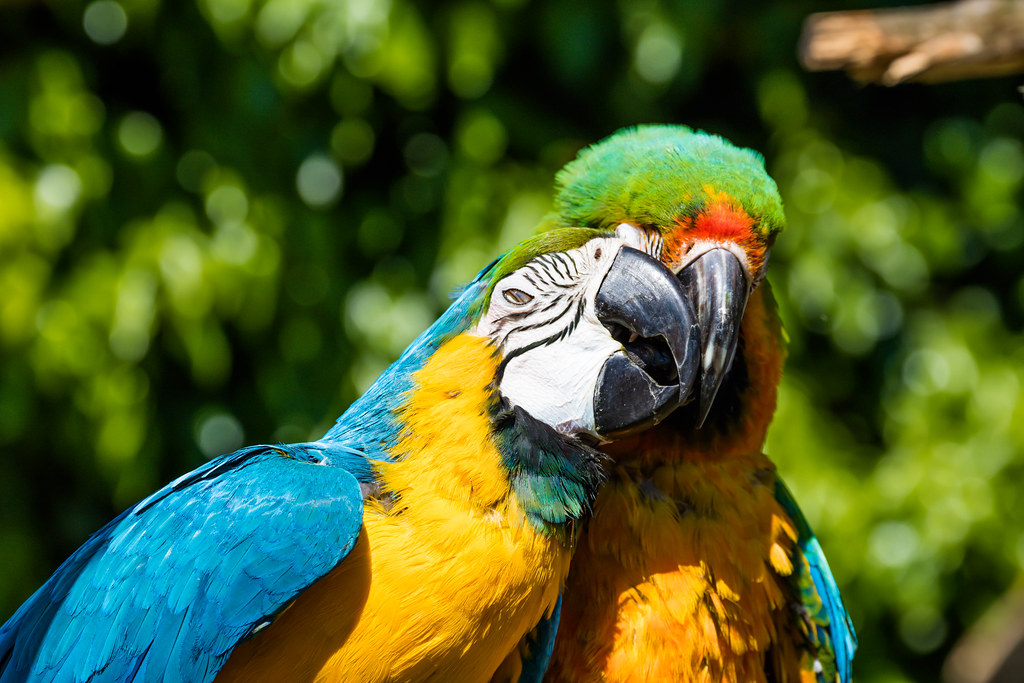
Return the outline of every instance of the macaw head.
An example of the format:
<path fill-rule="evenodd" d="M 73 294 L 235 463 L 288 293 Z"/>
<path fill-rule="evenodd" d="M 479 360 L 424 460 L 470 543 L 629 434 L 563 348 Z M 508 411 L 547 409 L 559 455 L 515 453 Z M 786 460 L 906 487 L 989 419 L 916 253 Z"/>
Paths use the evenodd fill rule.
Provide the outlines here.
<path fill-rule="evenodd" d="M 654 256 L 660 242 L 652 232 L 626 225 L 606 229 L 572 228 L 554 230 L 529 238 L 483 269 L 435 323 L 418 337 L 322 438 L 354 450 L 332 448 L 333 458 L 364 484 L 372 497 L 385 490 L 406 502 L 441 491 L 452 499 L 470 499 L 481 506 L 499 508 L 511 499 L 537 532 L 569 542 L 575 535 L 575 522 L 588 512 L 603 478 L 605 456 L 593 446 L 655 426 L 690 395 L 697 368 L 700 337 L 695 315 L 680 280 Z"/>
<path fill-rule="evenodd" d="M 503 400 L 563 434 L 585 435 L 603 442 L 655 425 L 688 397 L 696 373 L 699 339 L 696 317 L 680 281 L 655 256 L 658 242 L 653 233 L 628 224 L 603 229 L 568 228 L 545 233 L 525 241 L 485 269 L 476 280 L 480 289 L 478 308 L 468 334 L 489 338 L 501 359 L 493 384 Z"/>
<path fill-rule="evenodd" d="M 323 438 L 350 446 L 369 457 L 345 463 L 358 477 L 373 478 L 369 461 L 392 461 L 402 450 L 401 441 L 409 419 L 410 397 L 421 385 L 421 373 L 461 336 L 480 340 L 489 360 L 475 368 L 457 367 L 450 374 L 475 381 L 484 368 L 495 367 L 486 380 L 488 406 L 478 405 L 472 409 L 488 412 L 493 432 L 516 435 L 510 439 L 543 440 L 557 450 L 564 444 L 589 448 L 591 443 L 612 441 L 655 425 L 690 396 L 699 361 L 700 336 L 696 316 L 681 282 L 658 258 L 662 241 L 656 233 L 630 225 L 596 229 L 579 227 L 551 230 L 526 240 L 483 269 L 463 290 L 445 313 L 415 340 L 366 392 L 350 406 Z M 454 398 L 462 393 L 454 387 L 446 393 Z"/>
<path fill-rule="evenodd" d="M 547 227 L 586 226 L 601 230 L 622 229 L 626 225 L 656 244 L 648 251 L 678 277 L 696 314 L 700 332 L 700 372 L 693 397 L 698 401 L 698 425 L 703 423 L 733 359 L 747 298 L 764 276 L 772 243 L 784 226 L 782 204 L 776 184 L 766 173 L 762 157 L 753 151 L 738 148 L 719 137 L 694 131 L 683 126 L 655 125 L 623 130 L 584 150 L 558 174 L 555 210 L 546 223 Z"/>

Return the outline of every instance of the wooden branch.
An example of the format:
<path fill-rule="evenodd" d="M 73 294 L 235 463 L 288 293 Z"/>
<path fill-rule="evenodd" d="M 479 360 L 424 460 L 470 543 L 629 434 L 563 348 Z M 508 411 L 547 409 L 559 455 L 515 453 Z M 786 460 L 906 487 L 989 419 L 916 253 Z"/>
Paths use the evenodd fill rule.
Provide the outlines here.
<path fill-rule="evenodd" d="M 935 82 L 1005 75 L 1024 71 L 1024 0 L 960 0 L 950 3 L 886 9 L 820 13 L 809 16 L 805 21 L 801 38 L 800 55 L 804 67 L 809 70 L 845 69 L 852 78 L 861 82 L 879 82 L 889 86 L 908 81 Z"/>
<path fill-rule="evenodd" d="M 1024 585 L 1020 580 L 1001 597 L 995 601 L 954 645 L 943 666 L 942 673 L 943 683 L 1019 683 L 1024 665 Z"/>

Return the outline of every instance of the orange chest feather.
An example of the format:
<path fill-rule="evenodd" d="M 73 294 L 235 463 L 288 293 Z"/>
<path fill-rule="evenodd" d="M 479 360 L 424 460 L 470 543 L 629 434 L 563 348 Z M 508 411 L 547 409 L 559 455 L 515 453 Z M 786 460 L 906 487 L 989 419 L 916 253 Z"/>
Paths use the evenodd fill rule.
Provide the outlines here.
<path fill-rule="evenodd" d="M 440 349 L 416 376 L 417 386 L 402 417 L 407 426 L 399 446 L 403 459 L 379 465 L 379 475 L 386 488 L 397 495 L 391 511 L 371 502 L 366 506 L 362 533 L 352 553 L 332 572 L 304 592 L 268 629 L 236 649 L 217 681 L 487 681 L 530 629 L 553 607 L 568 569 L 569 552 L 558 543 L 532 531 L 512 497 L 491 439 L 485 408 L 495 363 L 489 348 L 472 337 L 457 337 Z"/>
<path fill-rule="evenodd" d="M 788 647 L 778 637 L 789 613 L 784 577 L 793 572 L 789 560 L 797 531 L 773 497 L 774 469 L 761 455 L 715 462 L 691 461 L 655 469 L 646 479 L 620 469 L 599 496 L 587 535 L 581 539 L 563 598 L 561 625 L 548 680 L 579 681 L 661 680 L 723 682 L 765 682 L 768 650 Z M 801 680 L 798 670 L 776 672 L 776 680 Z"/>

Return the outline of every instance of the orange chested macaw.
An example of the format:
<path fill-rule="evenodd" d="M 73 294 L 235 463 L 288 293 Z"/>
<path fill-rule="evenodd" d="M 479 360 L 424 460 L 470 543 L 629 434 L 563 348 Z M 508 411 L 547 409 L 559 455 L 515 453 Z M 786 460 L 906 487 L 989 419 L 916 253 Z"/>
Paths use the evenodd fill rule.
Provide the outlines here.
<path fill-rule="evenodd" d="M 562 229 L 530 239 L 484 269 L 436 323 L 420 336 L 318 442 L 247 447 L 188 473 L 129 509 L 90 538 L 0 629 L 0 682 L 175 681 L 444 681 L 535 680 L 544 671 L 579 522 L 590 512 L 607 460 L 592 445 L 654 425 L 690 394 L 700 340 L 694 312 L 678 279 L 652 255 L 657 244 L 648 232 L 625 224 L 595 229 Z"/>
<path fill-rule="evenodd" d="M 782 330 L 769 286 L 763 281 L 770 248 L 784 223 L 781 200 L 760 156 L 717 137 L 678 126 L 647 126 L 621 132 L 581 152 L 558 176 L 559 187 L 549 225 L 634 226 L 659 237 L 658 258 L 680 278 L 696 307 L 701 331 L 701 373 L 692 402 L 653 429 L 604 447 L 615 463 L 596 501 L 594 516 L 582 534 L 562 598 L 561 618 L 546 681 L 586 681 L 816 682 L 849 683 L 856 637 L 822 550 L 770 460 L 762 452 L 785 355 Z"/>

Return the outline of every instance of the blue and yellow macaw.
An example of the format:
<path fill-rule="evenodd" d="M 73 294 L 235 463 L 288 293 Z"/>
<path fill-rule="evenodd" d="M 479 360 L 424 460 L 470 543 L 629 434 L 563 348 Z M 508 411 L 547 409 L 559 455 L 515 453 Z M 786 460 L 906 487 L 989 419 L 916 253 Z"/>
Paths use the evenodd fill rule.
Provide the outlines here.
<path fill-rule="evenodd" d="M 556 206 L 548 226 L 578 225 L 600 229 L 627 224 L 657 237 L 661 244 L 651 251 L 681 280 L 695 309 L 701 331 L 700 374 L 692 402 L 652 429 L 604 448 L 614 462 L 587 529 L 582 533 L 563 596 L 554 652 L 545 681 L 591 681 L 810 682 L 849 683 L 856 636 L 820 545 L 770 460 L 762 452 L 785 356 L 782 330 L 765 273 L 770 248 L 785 223 L 780 196 L 760 156 L 717 137 L 678 126 L 649 126 L 621 132 L 585 150 L 559 174 Z"/>
<path fill-rule="evenodd" d="M 577 534 L 601 483 L 606 459 L 593 445 L 658 423 L 689 394 L 696 373 L 699 338 L 694 312 L 678 280 L 653 255 L 658 241 L 642 229 L 618 225 L 592 229 L 562 229 L 531 238 L 483 270 L 439 320 L 417 339 L 319 442 L 247 447 L 191 471 L 126 511 L 85 542 L 0 630 L 0 682 L 29 681 L 441 681 L 534 680 L 543 672 L 557 623 L 557 604 Z"/>

